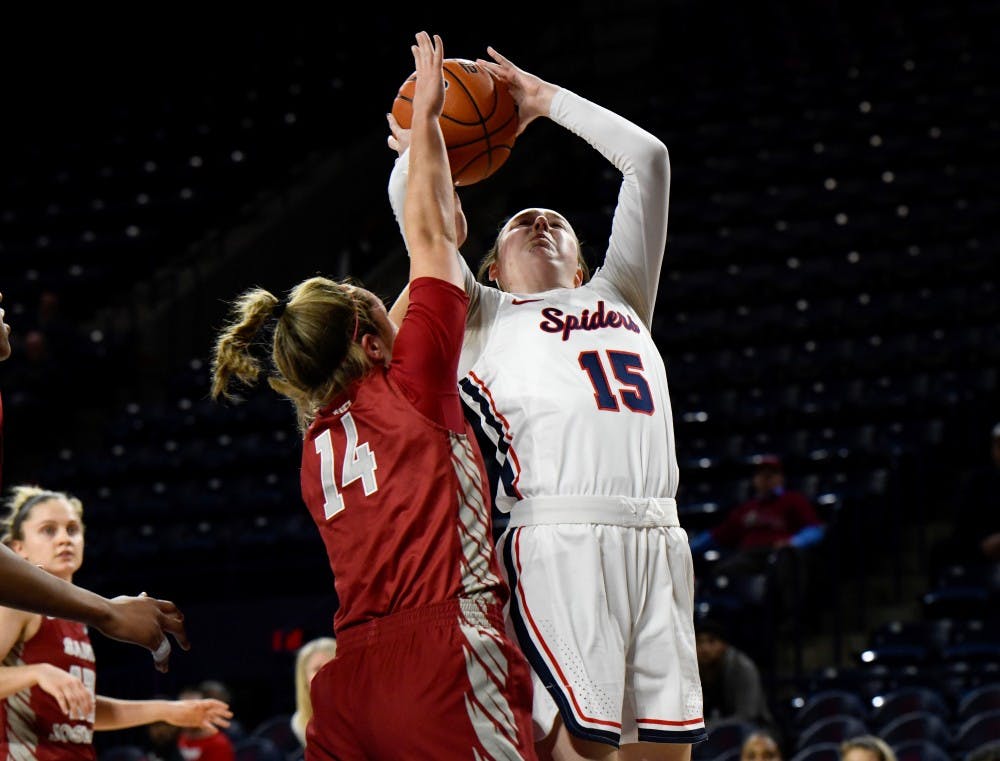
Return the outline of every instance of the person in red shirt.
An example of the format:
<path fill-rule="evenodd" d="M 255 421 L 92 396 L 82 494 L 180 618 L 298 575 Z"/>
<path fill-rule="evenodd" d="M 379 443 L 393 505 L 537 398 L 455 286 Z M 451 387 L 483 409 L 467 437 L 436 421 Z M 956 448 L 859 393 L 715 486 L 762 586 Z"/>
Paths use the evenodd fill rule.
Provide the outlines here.
<path fill-rule="evenodd" d="M 752 480 L 755 495 L 728 513 L 722 523 L 710 530 L 711 540 L 720 547 L 741 552 L 767 551 L 788 546 L 807 547 L 822 539 L 822 523 L 808 497 L 803 493 L 785 488 L 785 477 L 782 462 L 776 455 L 766 455 L 757 460 Z"/>
<path fill-rule="evenodd" d="M 218 731 L 214 728 L 198 727 L 182 728 L 177 740 L 177 746 L 184 761 L 234 761 L 235 757 L 234 744 L 225 732 Z M 204 700 L 206 696 L 200 689 L 188 688 L 179 692 L 178 699 L 184 701 Z"/>
<path fill-rule="evenodd" d="M 231 714 L 226 704 L 215 700 L 193 701 L 119 700 L 96 694 L 96 668 L 94 651 L 84 624 L 0 606 L 0 758 L 14 758 L 26 761 L 93 761 L 96 757 L 93 741 L 93 731 L 122 729 L 161 720 L 180 726 L 199 726 L 209 729 L 226 725 Z M 81 502 L 66 494 L 23 485 L 13 488 L 1 526 L 4 543 L 32 564 L 69 583 L 83 560 L 84 534 Z"/>
<path fill-rule="evenodd" d="M 692 554 L 699 555 L 711 550 L 720 550 L 723 557 L 711 567 L 711 577 L 771 573 L 777 584 L 778 601 L 785 612 L 791 610 L 806 583 L 807 563 L 798 562 L 798 555 L 810 551 L 823 540 L 826 528 L 806 494 L 785 487 L 785 475 L 782 460 L 773 454 L 756 458 L 752 480 L 754 496 L 731 510 L 719 525 L 691 537 Z"/>
<path fill-rule="evenodd" d="M 531 682 L 527 661 L 505 632 L 502 607 L 509 597 L 491 541 L 491 504 L 482 455 L 464 417 L 455 380 L 468 305 L 458 253 L 457 204 L 439 121 L 444 101 L 443 50 L 440 38 L 420 32 L 411 48 L 416 66 L 409 181 L 403 221 L 410 248 L 410 303 L 398 331 L 377 296 L 351 283 L 314 276 L 296 286 L 285 301 L 258 287 L 243 294 L 235 303 L 231 321 L 218 337 L 213 362 L 213 397 L 226 396 L 230 381 L 255 382 L 261 367 L 250 351 L 265 323 L 273 326 L 270 386 L 293 401 L 303 433 L 301 488 L 303 499 L 325 544 L 340 604 L 333 621 L 338 654 L 317 673 L 310 688 L 314 714 L 306 730 L 306 760 L 535 759 L 531 718 Z"/>

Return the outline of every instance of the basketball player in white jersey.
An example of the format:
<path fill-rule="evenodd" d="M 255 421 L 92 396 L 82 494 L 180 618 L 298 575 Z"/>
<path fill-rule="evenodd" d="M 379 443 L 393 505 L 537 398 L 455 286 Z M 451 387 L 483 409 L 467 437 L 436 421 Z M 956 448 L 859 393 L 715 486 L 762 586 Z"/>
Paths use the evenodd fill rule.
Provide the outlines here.
<path fill-rule="evenodd" d="M 706 737 L 693 629 L 693 569 L 686 533 L 679 527 L 675 499 L 679 479 L 665 367 L 650 332 L 666 236 L 670 172 L 667 149 L 657 138 L 616 114 L 522 70 L 489 47 L 490 61 L 476 61 L 506 83 L 519 107 L 520 131 L 541 115 L 585 139 L 622 173 L 623 178 L 604 264 L 588 283 L 578 240 L 569 222 L 555 210 L 532 207 L 516 213 L 503 227 L 481 270 L 497 287 L 482 285 L 465 266 L 465 285 L 471 301 L 458 376 L 468 416 L 478 425 L 484 457 L 496 467 L 496 507 L 510 517 L 498 545 L 512 594 L 506 620 L 533 667 L 536 739 L 540 757 L 558 759 L 690 759 L 691 744 Z M 390 146 L 400 152 L 389 182 L 390 202 L 401 221 L 410 137 L 389 115 Z M 396 317 L 406 310 L 406 291 L 391 311 Z"/>

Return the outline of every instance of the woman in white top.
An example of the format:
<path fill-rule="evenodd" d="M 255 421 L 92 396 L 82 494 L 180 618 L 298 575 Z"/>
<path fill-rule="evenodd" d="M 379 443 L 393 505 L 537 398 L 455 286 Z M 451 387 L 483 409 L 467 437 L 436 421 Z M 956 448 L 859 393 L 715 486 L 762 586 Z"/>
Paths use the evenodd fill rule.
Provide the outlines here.
<path fill-rule="evenodd" d="M 534 669 L 536 744 L 542 759 L 688 759 L 692 744 L 705 737 L 693 624 L 693 571 L 686 533 L 679 527 L 674 499 L 679 481 L 665 367 L 650 332 L 666 238 L 670 169 L 667 149 L 659 139 L 615 113 L 526 72 L 489 47 L 490 61 L 476 61 L 507 84 L 518 106 L 520 132 L 535 118 L 546 117 L 586 140 L 623 174 L 604 263 L 588 283 L 578 238 L 568 220 L 552 209 L 528 207 L 507 220 L 480 270 L 496 287 L 479 283 L 465 265 L 465 285 L 471 301 L 458 377 L 468 416 L 477 425 L 485 459 L 494 466 L 496 507 L 509 518 L 498 545 L 512 595 L 506 619 Z M 397 219 L 401 221 L 408 160 L 408 135 L 390 116 L 390 146 L 400 153 L 389 180 L 389 196 Z M 398 318 L 407 308 L 405 290 L 390 314 Z"/>

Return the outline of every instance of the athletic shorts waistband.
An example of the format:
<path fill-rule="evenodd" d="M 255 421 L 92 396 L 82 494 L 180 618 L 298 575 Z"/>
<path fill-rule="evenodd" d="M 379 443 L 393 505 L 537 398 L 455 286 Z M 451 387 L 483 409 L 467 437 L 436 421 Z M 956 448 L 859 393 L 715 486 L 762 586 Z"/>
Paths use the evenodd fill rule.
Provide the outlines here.
<path fill-rule="evenodd" d="M 338 653 L 356 648 L 370 646 L 416 628 L 422 629 L 437 623 L 458 622 L 460 619 L 474 626 L 504 631 L 502 607 L 499 603 L 485 599 L 458 598 L 440 603 L 402 611 L 378 618 L 337 633 L 336 637 Z"/>
<path fill-rule="evenodd" d="M 513 527 L 535 525 L 576 523 L 606 524 L 630 527 L 679 527 L 676 499 L 670 498 L 653 498 L 582 496 L 541 496 L 524 499 L 515 503 L 509 514 L 508 526 Z"/>

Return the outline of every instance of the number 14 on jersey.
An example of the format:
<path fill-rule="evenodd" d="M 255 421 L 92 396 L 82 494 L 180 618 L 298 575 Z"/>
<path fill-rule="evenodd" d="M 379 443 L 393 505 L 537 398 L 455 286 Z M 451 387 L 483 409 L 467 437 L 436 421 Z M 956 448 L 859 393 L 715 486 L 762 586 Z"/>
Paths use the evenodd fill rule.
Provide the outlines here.
<path fill-rule="evenodd" d="M 366 497 L 378 490 L 376 475 L 377 465 L 375 454 L 370 448 L 368 442 L 358 443 L 358 431 L 351 415 L 348 411 L 341 418 L 346 438 L 340 482 L 342 489 L 360 478 L 364 489 L 364 493 Z M 345 509 L 343 497 L 337 487 L 335 475 L 335 461 L 331 431 L 328 427 L 315 440 L 315 449 L 320 458 L 320 469 L 324 498 L 324 513 L 327 520 Z"/>

